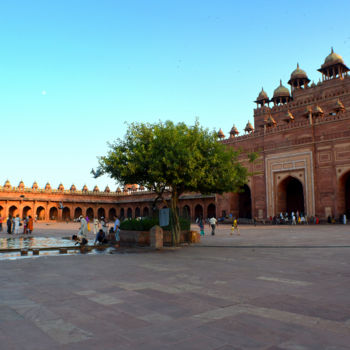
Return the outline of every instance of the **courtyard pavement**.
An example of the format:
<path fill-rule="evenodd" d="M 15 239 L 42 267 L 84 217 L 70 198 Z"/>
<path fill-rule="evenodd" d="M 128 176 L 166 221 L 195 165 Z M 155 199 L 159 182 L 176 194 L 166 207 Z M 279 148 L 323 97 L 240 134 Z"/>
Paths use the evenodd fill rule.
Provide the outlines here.
<path fill-rule="evenodd" d="M 85 349 L 196 349 L 267 349 L 271 350 L 336 349 L 350 349 L 350 225 L 280 226 L 240 226 L 240 235 L 230 236 L 230 226 L 218 226 L 216 236 L 209 236 L 210 229 L 206 226 L 206 235 L 200 244 L 158 251 L 112 254 L 45 256 L 14 260 L 0 260 L 0 349 Z M 34 235 L 65 237 L 77 231 L 79 224 L 41 224 L 36 225 Z M 1 233 L 0 238 L 7 237 L 6 233 Z"/>

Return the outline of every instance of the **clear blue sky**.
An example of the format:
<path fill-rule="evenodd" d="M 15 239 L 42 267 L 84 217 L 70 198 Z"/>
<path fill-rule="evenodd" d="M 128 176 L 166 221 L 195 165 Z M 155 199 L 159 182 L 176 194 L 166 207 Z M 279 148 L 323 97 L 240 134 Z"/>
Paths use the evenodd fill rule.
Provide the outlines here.
<path fill-rule="evenodd" d="M 253 122 L 254 101 L 263 85 L 270 97 L 281 79 L 286 84 L 297 63 L 308 73 L 310 79 L 318 81 L 320 75 L 317 71 L 332 47 L 350 66 L 350 30 L 349 21 L 350 1 L 346 0 L 332 3 L 320 1 L 282 1 L 164 0 L 95 0 L 27 1 L 5 0 L 0 2 L 0 107 L 1 129 L 0 137 L 1 161 L 0 184 L 8 178 L 16 187 L 21 179 L 30 187 L 35 179 L 42 188 L 48 180 L 55 189 L 61 181 L 68 188 L 73 182 L 79 189 L 86 183 L 90 190 L 96 183 L 102 191 L 106 184 L 115 189 L 114 181 L 106 177 L 96 180 L 90 177 L 90 169 L 97 166 L 97 156 L 107 153 L 107 143 L 125 134 L 126 122 L 138 121 L 151 122 L 168 119 L 193 123 L 197 115 L 202 125 L 212 129 L 222 128 L 226 136 L 234 123 L 242 131 L 248 119 Z"/>

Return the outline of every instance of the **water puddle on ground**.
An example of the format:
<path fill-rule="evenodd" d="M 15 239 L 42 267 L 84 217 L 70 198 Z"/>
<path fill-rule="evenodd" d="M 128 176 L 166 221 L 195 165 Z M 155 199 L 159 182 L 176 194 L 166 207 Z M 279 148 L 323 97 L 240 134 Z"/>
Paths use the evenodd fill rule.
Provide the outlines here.
<path fill-rule="evenodd" d="M 30 237 L 18 237 L 0 238 L 0 260 L 12 260 L 34 258 L 45 256 L 59 256 L 82 254 L 110 254 L 116 250 L 111 247 L 91 247 L 89 246 L 84 249 L 80 249 L 80 247 L 75 245 L 73 241 L 68 238 Z M 67 249 L 67 253 L 61 254 L 58 248 L 74 248 L 76 249 Z M 39 255 L 33 255 L 32 249 L 40 249 Z M 20 249 L 24 250 L 28 250 L 28 255 L 21 255 Z"/>

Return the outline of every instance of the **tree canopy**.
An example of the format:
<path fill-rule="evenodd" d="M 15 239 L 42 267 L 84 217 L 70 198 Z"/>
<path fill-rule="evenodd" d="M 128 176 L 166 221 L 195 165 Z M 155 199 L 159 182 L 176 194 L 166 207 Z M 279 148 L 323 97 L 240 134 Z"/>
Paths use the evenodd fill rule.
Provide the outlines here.
<path fill-rule="evenodd" d="M 160 196 L 169 192 L 171 199 L 173 212 L 177 207 L 178 198 L 183 192 L 218 193 L 237 191 L 247 182 L 248 170 L 238 161 L 239 151 L 226 146 L 217 140 L 217 133 L 201 127 L 197 121 L 191 126 L 181 123 L 175 124 L 170 121 L 151 123 L 129 123 L 124 139 L 117 139 L 110 147 L 108 154 L 99 158 L 98 175 L 106 173 L 123 185 L 128 184 L 138 184 L 156 192 Z"/>

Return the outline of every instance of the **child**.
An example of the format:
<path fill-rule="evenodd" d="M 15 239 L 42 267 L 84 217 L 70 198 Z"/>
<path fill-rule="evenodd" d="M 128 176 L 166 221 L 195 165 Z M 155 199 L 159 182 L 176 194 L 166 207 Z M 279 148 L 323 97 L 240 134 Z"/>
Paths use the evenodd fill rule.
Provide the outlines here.
<path fill-rule="evenodd" d="M 236 218 L 234 218 L 233 225 L 232 224 L 233 229 L 232 233 L 237 230 L 238 235 L 240 235 L 239 232 L 238 226 L 238 222 Z"/>

